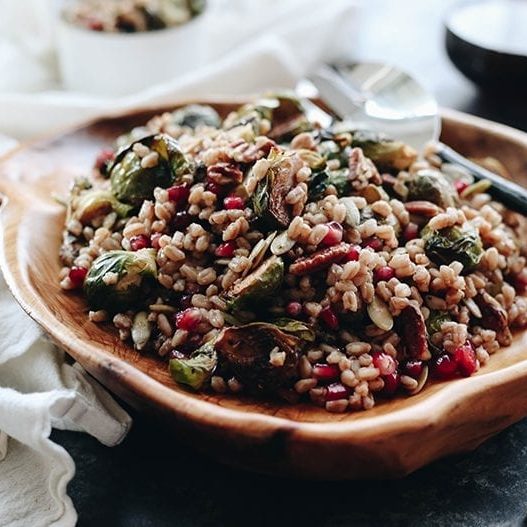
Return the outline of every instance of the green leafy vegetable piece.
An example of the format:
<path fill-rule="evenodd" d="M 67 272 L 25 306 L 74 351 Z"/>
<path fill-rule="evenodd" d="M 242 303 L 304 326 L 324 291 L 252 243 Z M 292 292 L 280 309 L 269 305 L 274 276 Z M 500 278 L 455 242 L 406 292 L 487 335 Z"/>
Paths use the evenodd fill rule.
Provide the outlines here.
<path fill-rule="evenodd" d="M 445 209 L 456 205 L 457 201 L 457 193 L 454 187 L 445 176 L 438 171 L 428 169 L 424 169 L 418 171 L 413 178 L 407 182 L 408 193 L 407 200 L 412 201 L 423 200 L 431 202 Z"/>
<path fill-rule="evenodd" d="M 305 341 L 312 342 L 315 340 L 316 336 L 315 329 L 310 325 L 304 322 L 297 320 L 283 317 L 274 320 L 271 322 L 283 331 L 297 336 Z"/>
<path fill-rule="evenodd" d="M 326 170 L 314 174 L 309 181 L 309 200 L 317 200 L 323 198 L 327 189 L 331 184 L 336 190 L 338 196 L 344 196 L 348 195 L 350 190 L 349 171 L 347 168 L 335 170 Z"/>
<path fill-rule="evenodd" d="M 93 263 L 84 283 L 84 290 L 90 307 L 95 310 L 104 309 L 111 312 L 124 311 L 144 303 L 157 276 L 157 268 L 154 249 L 142 249 L 134 252 L 119 250 L 107 252 L 98 257 Z"/>
<path fill-rule="evenodd" d="M 422 236 L 425 241 L 425 251 L 428 257 L 438 265 L 447 265 L 454 261 L 458 261 L 463 264 L 464 272 L 469 272 L 475 269 L 481 260 L 483 253 L 482 241 L 478 233 L 475 229 L 468 227 L 463 229 L 457 226 L 452 226 L 438 231 L 427 228 L 423 229 Z"/>
<path fill-rule="evenodd" d="M 172 121 L 174 125 L 188 127 L 194 129 L 199 126 L 207 126 L 217 128 L 221 127 L 221 119 L 217 112 L 210 106 L 193 104 L 194 105 L 188 105 L 173 112 L 172 117 Z"/>
<path fill-rule="evenodd" d="M 443 323 L 451 321 L 452 319 L 450 315 L 447 311 L 433 310 L 430 314 L 426 321 L 426 325 L 429 336 L 430 335 L 441 331 L 441 327 Z"/>
<path fill-rule="evenodd" d="M 189 358 L 177 359 L 171 359 L 169 362 L 169 370 L 173 378 L 177 383 L 185 385 L 195 390 L 201 389 L 210 379 L 217 365 L 217 354 L 215 350 L 215 341 L 209 341 L 193 352 Z"/>
<path fill-rule="evenodd" d="M 85 225 L 98 216 L 110 213 L 113 209 L 121 219 L 130 215 L 133 207 L 117 200 L 110 190 L 89 189 L 80 193 L 80 194 L 72 199 L 72 213 L 73 217 Z"/>
<path fill-rule="evenodd" d="M 119 152 L 109 170 L 112 193 L 120 201 L 135 206 L 140 206 L 144 200 L 151 198 L 156 187 L 167 187 L 180 180 L 183 175 L 193 171 L 192 165 L 180 148 L 176 140 L 165 134 L 158 134 L 146 137 L 133 143 Z M 134 151 L 135 144 L 140 144 L 147 147 L 158 154 L 158 163 L 154 167 L 142 168 L 141 159 Z"/>

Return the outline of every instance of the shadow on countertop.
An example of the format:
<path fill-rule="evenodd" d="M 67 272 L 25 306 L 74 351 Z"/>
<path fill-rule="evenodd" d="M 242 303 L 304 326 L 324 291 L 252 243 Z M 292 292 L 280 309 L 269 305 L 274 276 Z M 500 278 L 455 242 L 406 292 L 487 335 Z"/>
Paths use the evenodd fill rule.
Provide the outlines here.
<path fill-rule="evenodd" d="M 202 456 L 190 448 L 181 446 L 162 425 L 146 417 L 136 415 L 133 429 L 122 445 L 112 448 L 104 447 L 91 437 L 71 432 L 54 431 L 51 437 L 69 451 L 76 462 L 77 474 L 68 489 L 79 514 L 79 526 L 101 526 L 254 527 L 309 526 L 326 527 L 363 526 L 396 527 L 401 526 L 475 527 L 527 525 L 523 522 L 527 512 L 527 420 L 518 423 L 489 441 L 472 453 L 439 461 L 401 480 L 364 482 L 314 482 L 278 479 L 240 471 L 221 465 Z"/>

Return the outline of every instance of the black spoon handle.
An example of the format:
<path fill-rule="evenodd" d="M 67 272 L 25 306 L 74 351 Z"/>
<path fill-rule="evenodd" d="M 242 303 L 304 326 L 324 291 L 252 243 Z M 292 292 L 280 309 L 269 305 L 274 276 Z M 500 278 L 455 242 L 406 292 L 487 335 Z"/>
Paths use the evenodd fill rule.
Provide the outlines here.
<path fill-rule="evenodd" d="M 476 180 L 486 179 L 491 181 L 492 185 L 488 191 L 496 200 L 502 203 L 511 210 L 527 215 L 527 189 L 496 174 L 474 163 L 443 143 L 438 143 L 436 150 L 437 155 L 445 162 L 453 163 L 461 166 L 470 171 Z"/>

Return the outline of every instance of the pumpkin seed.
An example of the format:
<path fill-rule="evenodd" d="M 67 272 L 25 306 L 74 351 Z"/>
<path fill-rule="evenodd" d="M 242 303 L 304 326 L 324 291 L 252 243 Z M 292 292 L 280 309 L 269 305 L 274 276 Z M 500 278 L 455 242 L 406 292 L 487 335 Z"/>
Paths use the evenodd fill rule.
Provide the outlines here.
<path fill-rule="evenodd" d="M 429 374 L 429 370 L 428 365 L 424 365 L 418 380 L 418 384 L 415 389 L 408 391 L 409 395 L 414 395 L 418 393 L 422 390 L 426 383 L 428 379 Z"/>
<path fill-rule="evenodd" d="M 344 204 L 346 208 L 346 212 L 345 223 L 352 227 L 357 227 L 360 223 L 360 213 L 352 197 L 344 197 L 339 200 L 342 204 Z"/>
<path fill-rule="evenodd" d="M 479 193 L 483 193 L 487 191 L 492 185 L 491 181 L 486 179 L 482 179 L 467 187 L 460 195 L 464 199 L 469 198 Z"/>
<path fill-rule="evenodd" d="M 245 276 L 251 270 L 255 268 L 260 264 L 264 257 L 272 242 L 276 235 L 276 230 L 267 236 L 267 238 L 261 239 L 253 248 L 248 258 L 250 262 L 250 265 L 246 267 L 245 271 L 243 272 L 242 276 Z"/>
<path fill-rule="evenodd" d="M 134 318 L 131 330 L 131 334 L 134 345 L 136 349 L 140 351 L 144 348 L 148 341 L 150 337 L 152 331 L 152 327 L 150 322 L 149 322 L 147 313 L 142 311 L 136 314 Z"/>
<path fill-rule="evenodd" d="M 368 314 L 373 323 L 379 328 L 385 331 L 389 331 L 393 328 L 394 322 L 393 318 L 387 306 L 378 296 L 374 296 L 373 300 L 367 307 Z"/>
<path fill-rule="evenodd" d="M 284 254 L 294 247 L 296 241 L 291 239 L 288 235 L 287 231 L 284 231 L 275 237 L 271 244 L 271 251 L 273 254 L 278 256 Z"/>

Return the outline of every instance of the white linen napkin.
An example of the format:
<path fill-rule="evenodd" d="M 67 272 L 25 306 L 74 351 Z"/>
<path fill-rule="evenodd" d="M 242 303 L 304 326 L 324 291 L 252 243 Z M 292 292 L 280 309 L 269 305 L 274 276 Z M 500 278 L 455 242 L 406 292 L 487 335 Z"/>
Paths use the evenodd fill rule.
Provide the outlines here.
<path fill-rule="evenodd" d="M 223 27 L 243 28 L 236 37 L 217 47 L 215 56 L 208 64 L 182 77 L 133 96 L 117 99 L 96 98 L 52 89 L 56 80 L 50 48 L 52 40 L 48 31 L 37 23 L 45 0 L 0 0 L 0 28 L 12 27 L 0 37 L 0 132 L 19 138 L 46 132 L 102 114 L 116 113 L 137 105 L 170 103 L 178 99 L 251 94 L 274 88 L 293 87 L 301 76 L 316 63 L 342 54 L 342 46 L 349 46 L 355 22 L 353 1 L 347 0 L 249 0 L 232 2 L 240 5 L 243 13 L 243 27 L 235 9 L 223 12 Z M 72 366 L 65 362 L 64 354 L 44 339 L 36 326 L 15 303 L 0 277 L 0 525 L 13 527 L 40 526 L 70 526 L 76 523 L 76 514 L 66 488 L 74 473 L 74 463 L 67 452 L 49 439 L 51 428 L 86 431 L 110 447 L 122 440 L 131 425 L 130 418 L 95 381 L 77 365 Z M 30 30 L 41 39 L 26 41 L 19 35 Z M 9 85 L 9 77 L 18 67 L 26 70 Z M 2 55 L 2 49 L 9 49 L 9 55 Z M 12 10 L 2 11 L 3 4 Z"/>

